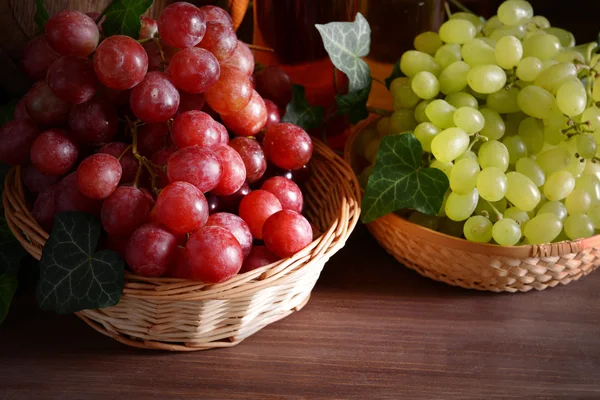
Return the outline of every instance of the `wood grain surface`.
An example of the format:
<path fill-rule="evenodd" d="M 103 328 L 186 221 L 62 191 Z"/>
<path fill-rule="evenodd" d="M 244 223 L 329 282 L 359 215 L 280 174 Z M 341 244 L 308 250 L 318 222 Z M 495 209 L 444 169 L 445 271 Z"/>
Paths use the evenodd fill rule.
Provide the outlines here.
<path fill-rule="evenodd" d="M 536 399 L 600 399 L 600 273 L 594 273 L 579 282 L 545 291 L 522 294 L 494 294 L 462 290 L 428 280 L 401 266 L 385 253 L 361 226 L 355 233 L 346 247 L 327 265 L 308 305 L 300 312 L 264 329 L 234 348 L 184 354 L 142 351 L 128 348 L 96 333 L 74 316 L 59 316 L 40 311 L 25 297 L 19 298 L 8 319 L 0 328 L 0 399 L 178 399 L 189 398 L 228 399 L 493 399 L 523 398 Z"/>

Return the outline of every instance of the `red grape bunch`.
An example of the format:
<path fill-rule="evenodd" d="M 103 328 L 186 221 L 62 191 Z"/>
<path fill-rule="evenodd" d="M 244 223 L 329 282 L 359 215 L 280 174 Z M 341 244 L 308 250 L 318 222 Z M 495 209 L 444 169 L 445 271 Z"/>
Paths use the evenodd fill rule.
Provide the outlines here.
<path fill-rule="evenodd" d="M 271 66 L 254 74 L 254 57 L 249 46 L 238 40 L 228 13 L 215 6 L 198 7 L 186 2 L 175 2 L 164 9 L 157 20 L 142 16 L 139 40 L 121 34 L 105 37 L 100 23 L 79 11 L 63 11 L 49 18 L 41 35 L 34 38 L 24 49 L 21 67 L 36 82 L 16 106 L 14 119 L 0 128 L 0 162 L 22 166 L 23 182 L 32 196 L 34 216 L 44 229 L 51 230 L 55 214 L 68 210 L 94 214 L 101 219 L 108 247 L 122 254 L 132 272 L 144 276 L 167 276 L 216 283 L 295 254 L 313 241 L 312 226 L 302 214 L 304 198 L 300 188 L 308 176 L 313 142 L 301 127 L 279 121 L 291 94 L 291 81 L 279 67 Z"/>

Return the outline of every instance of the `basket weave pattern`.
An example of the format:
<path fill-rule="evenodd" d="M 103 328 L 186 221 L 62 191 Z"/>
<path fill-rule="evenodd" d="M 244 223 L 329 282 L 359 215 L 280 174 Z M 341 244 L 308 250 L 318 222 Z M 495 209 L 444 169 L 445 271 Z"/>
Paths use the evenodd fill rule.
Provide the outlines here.
<path fill-rule="evenodd" d="M 79 317 L 99 332 L 125 344 L 140 348 L 185 351 L 234 346 L 263 327 L 287 316 L 305 305 L 324 265 L 330 257 L 342 247 L 357 223 L 360 214 L 359 189 L 356 179 L 349 166 L 322 143 L 314 139 L 313 172 L 304 192 L 307 208 L 306 215 L 322 234 L 307 247 L 293 256 L 270 265 L 234 277 L 224 283 L 214 284 L 170 278 L 145 278 L 126 272 L 124 290 L 119 304 L 104 309 L 86 310 L 76 313 Z M 3 203 L 8 224 L 12 232 L 29 253 L 39 260 L 48 234 L 38 225 L 27 206 L 19 168 L 12 169 L 6 178 Z"/>
<path fill-rule="evenodd" d="M 600 235 L 578 240 L 540 245 L 531 245 L 507 247 L 470 242 L 466 240 L 449 236 L 412 223 L 393 213 L 378 219 L 366 226 L 382 247 L 400 262 L 423 276 L 452 285 L 470 289 L 498 292 L 526 292 L 532 289 L 541 290 L 561 284 L 567 284 L 588 274 L 600 266 Z M 354 143 L 357 137 L 366 127 L 375 122 L 376 118 L 371 118 L 358 127 L 347 142 L 344 155 L 347 162 L 354 167 L 358 164 L 355 155 Z"/>

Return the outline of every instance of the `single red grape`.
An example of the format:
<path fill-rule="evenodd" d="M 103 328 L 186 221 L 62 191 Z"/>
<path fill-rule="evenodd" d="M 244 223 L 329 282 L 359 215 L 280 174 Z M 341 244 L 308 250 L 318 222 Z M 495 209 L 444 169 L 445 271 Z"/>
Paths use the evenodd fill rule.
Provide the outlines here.
<path fill-rule="evenodd" d="M 98 21 L 98 19 L 101 15 L 101 13 L 97 11 L 94 11 L 85 13 L 88 17 L 90 17 L 94 22 L 99 21 L 96 24 L 98 28 L 100 35 L 103 35 L 103 30 L 102 25 L 105 20 L 106 20 L 106 16 L 102 16 L 102 18 Z"/>
<path fill-rule="evenodd" d="M 234 214 L 223 212 L 219 212 L 209 216 L 206 226 L 218 226 L 230 232 L 236 238 L 240 245 L 244 257 L 248 256 L 252 247 L 253 239 L 249 228 L 246 222 L 238 216 Z"/>
<path fill-rule="evenodd" d="M 129 235 L 140 226 L 149 220 L 150 212 L 154 205 L 154 201 L 150 199 L 139 189 L 132 186 L 119 186 L 110 196 L 105 199 L 102 206 L 101 215 L 102 224 L 105 230 L 111 235 Z"/>
<path fill-rule="evenodd" d="M 209 212 L 209 215 L 214 213 L 219 212 L 219 208 L 220 198 L 212 193 L 208 193 L 204 196 L 206 196 Z"/>
<path fill-rule="evenodd" d="M 268 129 L 271 125 L 281 122 L 281 117 L 278 106 L 272 101 L 267 99 L 263 99 L 267 110 L 267 121 L 264 128 Z"/>
<path fill-rule="evenodd" d="M 139 39 L 144 39 L 153 38 L 157 35 L 158 31 L 158 25 L 155 19 L 149 17 L 141 16 L 141 28 L 140 32 Z"/>
<path fill-rule="evenodd" d="M 206 22 L 216 22 L 224 24 L 233 27 L 233 22 L 231 17 L 227 11 L 217 6 L 208 5 L 199 8 Z"/>
<path fill-rule="evenodd" d="M 292 170 L 300 168 L 309 162 L 311 157 L 313 148 L 310 136 L 301 128 L 295 125 L 287 123 L 275 124 L 268 128 L 262 143 L 267 159 L 278 167 Z"/>
<path fill-rule="evenodd" d="M 212 189 L 212 193 L 222 196 L 227 196 L 233 194 L 241 188 L 246 179 L 246 170 L 241 156 L 232 148 L 227 145 L 219 145 L 213 149 L 217 154 L 221 162 L 223 169 L 222 177 L 216 187 Z"/>
<path fill-rule="evenodd" d="M 204 94 L 200 93 L 189 93 L 184 91 L 180 91 L 180 105 L 178 109 L 177 114 L 189 111 L 195 110 L 199 111 L 203 108 L 205 103 Z"/>
<path fill-rule="evenodd" d="M 182 181 L 190 183 L 194 185 L 204 193 L 214 189 L 220 181 L 223 173 L 223 168 L 219 157 L 214 151 L 208 148 L 197 146 L 190 146 L 179 150 L 172 155 L 168 161 L 167 171 L 170 182 Z"/>
<path fill-rule="evenodd" d="M 60 178 L 56 176 L 51 176 L 45 175 L 40 172 L 31 165 L 22 168 L 22 179 L 24 184 L 31 193 L 40 193 L 44 191 L 48 188 L 56 183 Z"/>
<path fill-rule="evenodd" d="M 52 49 L 45 39 L 43 35 L 39 35 L 30 40 L 24 48 L 22 53 L 21 62 L 21 66 L 27 75 L 34 80 L 44 79 L 49 68 L 61 56 Z"/>
<path fill-rule="evenodd" d="M 88 59 L 83 57 L 65 56 L 54 62 L 48 71 L 46 80 L 50 88 L 58 98 L 69 103 L 80 104 L 90 100 L 97 92 L 99 83 L 94 71 L 92 62 Z"/>
<path fill-rule="evenodd" d="M 68 119 L 71 106 L 70 104 L 58 98 L 52 91 L 45 81 L 39 81 L 32 87 L 26 95 L 25 100 L 26 109 L 31 118 L 37 123 L 45 126 L 60 125 L 66 122 Z"/>
<path fill-rule="evenodd" d="M 256 87 L 256 89 L 264 98 L 272 100 L 280 109 L 284 110 L 292 98 L 292 83 L 290 77 L 278 65 L 270 65 L 254 73 L 254 80 Z"/>
<path fill-rule="evenodd" d="M 169 132 L 169 127 L 167 123 L 147 123 L 138 128 L 138 140 L 137 147 L 138 151 L 141 155 L 149 157 L 156 152 L 163 148 L 167 143 L 167 139 Z"/>
<path fill-rule="evenodd" d="M 35 140 L 31 146 L 30 157 L 32 163 L 37 170 L 46 175 L 56 176 L 61 175 L 67 172 L 74 166 L 79 154 L 78 147 L 67 136 L 67 131 L 60 129 L 51 129 L 40 134 Z"/>
<path fill-rule="evenodd" d="M 277 176 L 267 179 L 262 185 L 261 189 L 271 192 L 277 197 L 281 204 L 283 209 L 288 209 L 300 213 L 302 212 L 303 204 L 303 197 L 301 189 L 292 181 L 284 177 Z"/>
<path fill-rule="evenodd" d="M 118 159 L 121 165 L 122 171 L 120 182 L 122 184 L 132 183 L 136 176 L 139 166 L 139 162 L 135 157 L 129 145 L 122 142 L 112 142 L 103 146 L 98 152 L 108 154 Z"/>
<path fill-rule="evenodd" d="M 244 72 L 232 66 L 223 64 L 221 67 L 221 71 L 219 79 L 216 84 L 209 89 L 205 94 L 206 101 L 211 108 L 222 115 L 235 113 L 241 111 L 249 103 L 252 96 L 252 84 Z"/>
<path fill-rule="evenodd" d="M 106 238 L 106 248 L 115 252 L 120 255 L 125 260 L 127 245 L 129 240 L 129 236 L 122 236 L 108 234 Z"/>
<path fill-rule="evenodd" d="M 231 140 L 229 144 L 241 157 L 244 163 L 246 171 L 246 179 L 248 183 L 253 183 L 260 179 L 266 171 L 267 165 L 266 159 L 262 148 L 256 139 L 248 137 L 238 137 Z"/>
<path fill-rule="evenodd" d="M 221 63 L 231 58 L 235 51 L 238 42 L 236 34 L 231 26 L 215 22 L 208 22 L 206 25 L 206 32 L 202 41 L 198 44 L 196 46 L 207 50 L 213 54 Z"/>
<path fill-rule="evenodd" d="M 239 209 L 240 202 L 245 196 L 251 192 L 250 186 L 245 182 L 238 191 L 231 195 L 218 197 L 217 207 L 218 205 L 218 211 L 228 212 L 237 214 Z"/>
<path fill-rule="evenodd" d="M 255 239 L 263 239 L 263 226 L 265 222 L 269 217 L 277 212 L 282 210 L 281 204 L 275 195 L 269 192 L 262 190 L 257 190 L 251 192 L 241 200 L 239 208 L 239 215 L 248 225 Z"/>
<path fill-rule="evenodd" d="M 158 189 L 163 188 L 169 184 L 169 181 L 167 173 L 167 165 L 168 161 L 172 155 L 176 152 L 176 148 L 165 148 L 160 150 L 153 154 L 151 158 L 151 162 L 158 167 L 154 172 L 157 176 L 157 180 L 156 185 Z"/>
<path fill-rule="evenodd" d="M 241 269 L 240 273 L 248 272 L 262 267 L 273 263 L 278 261 L 280 258 L 275 255 L 268 250 L 265 246 L 253 246 L 249 254 L 245 259 Z"/>
<path fill-rule="evenodd" d="M 254 136 L 260 132 L 266 124 L 268 115 L 265 104 L 261 96 L 253 89 L 253 94 L 249 103 L 240 111 L 234 114 L 226 114 L 221 116 L 224 123 L 233 133 L 239 136 Z"/>
<path fill-rule="evenodd" d="M 221 140 L 221 134 L 217 127 L 212 117 L 202 111 L 192 110 L 177 115 L 173 122 L 171 130 L 171 137 L 173 142 L 177 147 L 182 148 L 195 145 L 206 147 L 214 147 L 220 144 Z"/>
<path fill-rule="evenodd" d="M 220 73 L 219 61 L 208 51 L 201 48 L 194 47 L 182 50 L 174 55 L 169 65 L 169 73 L 175 85 L 182 90 L 191 93 L 203 93 L 215 85 L 218 80 Z"/>
<path fill-rule="evenodd" d="M 45 37 L 50 46 L 61 55 L 86 57 L 92 53 L 97 47 L 99 40 L 99 31 L 95 22 L 88 16 L 80 12 L 67 10 L 58 13 L 49 18 L 44 25 L 44 31 Z"/>
<path fill-rule="evenodd" d="M 220 133 L 221 140 L 220 141 L 221 144 L 228 144 L 230 140 L 229 139 L 229 134 L 226 127 L 222 124 L 219 122 L 215 121 L 215 126 L 216 128 Z"/>
<path fill-rule="evenodd" d="M 128 242 L 126 250 L 126 261 L 130 269 L 136 274 L 143 276 L 154 277 L 163 275 L 167 270 L 173 258 L 177 248 L 177 241 L 174 235 L 165 229 L 159 226 L 151 224 L 145 224 L 137 229 L 131 236 Z"/>
<path fill-rule="evenodd" d="M 208 217 L 208 207 L 206 199 L 201 191 L 190 183 L 184 182 L 174 182 L 165 187 L 160 193 L 156 202 L 157 211 L 159 220 L 169 229 L 176 234 L 183 234 L 195 231 L 206 224 Z"/>
<path fill-rule="evenodd" d="M 203 281 L 209 283 L 217 283 L 226 281 L 239 272 L 243 262 L 243 254 L 239 243 L 233 234 L 218 226 L 205 226 L 191 235 L 186 244 L 186 260 L 189 267 L 190 275 L 190 279 Z"/>
<path fill-rule="evenodd" d="M 99 97 L 95 97 L 85 103 L 76 105 L 72 107 L 69 118 L 69 124 L 71 131 L 71 137 L 77 142 L 86 146 L 100 146 L 109 142 L 113 139 L 117 132 L 118 128 L 118 114 L 116 109 L 110 102 Z"/>
<path fill-rule="evenodd" d="M 34 203 L 32 210 L 32 215 L 39 224 L 46 232 L 50 232 L 52 230 L 54 217 L 57 212 L 55 202 L 55 198 L 56 186 L 50 186 L 39 194 Z"/>
<path fill-rule="evenodd" d="M 26 107 L 26 97 L 22 97 L 17 103 L 15 107 L 14 114 L 14 118 L 15 120 L 22 119 L 31 119 L 31 118 L 28 113 Z"/>
<path fill-rule="evenodd" d="M 202 12 L 195 6 L 186 2 L 176 2 L 163 9 L 158 18 L 158 29 L 161 39 L 170 45 L 179 48 L 185 48 L 192 47 L 199 43 L 204 37 L 206 30 L 206 24 Z"/>
<path fill-rule="evenodd" d="M 56 213 L 67 211 L 80 211 L 99 216 L 102 204 L 102 201 L 97 200 L 86 197 L 79 191 L 77 181 L 76 172 L 72 172 L 64 178 L 57 184 L 55 194 L 55 199 Z"/>
<path fill-rule="evenodd" d="M 131 89 L 142 81 L 148 69 L 148 56 L 142 45 L 135 40 L 127 36 L 121 35 L 115 35 L 107 38 L 99 45 L 94 55 L 94 69 L 100 81 L 106 86 L 110 88 L 120 90 Z"/>
<path fill-rule="evenodd" d="M 95 199 L 104 199 L 111 195 L 116 189 L 122 176 L 122 169 L 118 160 L 114 157 L 105 153 L 98 153 L 85 158 L 80 164 L 77 169 L 77 181 L 80 192 L 86 196 Z"/>
<path fill-rule="evenodd" d="M 233 66 L 245 73 L 248 77 L 252 77 L 255 65 L 255 61 L 252 52 L 248 46 L 243 42 L 238 40 L 236 48 L 233 54 L 230 58 L 225 61 L 225 64 Z"/>
<path fill-rule="evenodd" d="M 175 115 L 179 106 L 179 93 L 166 74 L 154 71 L 148 72 L 142 82 L 132 89 L 130 97 L 130 105 L 133 112 L 138 118 L 145 122 L 165 122 Z"/>
<path fill-rule="evenodd" d="M 0 162 L 5 164 L 16 165 L 24 163 L 29 159 L 30 149 L 36 138 L 41 132 L 31 119 L 17 119 L 8 122 L 0 127 Z"/>
<path fill-rule="evenodd" d="M 282 210 L 269 217 L 264 224 L 263 229 L 263 236 L 266 247 L 274 254 L 282 258 L 290 257 L 307 246 L 312 242 L 313 236 L 311 225 L 301 214 L 291 210 Z"/>

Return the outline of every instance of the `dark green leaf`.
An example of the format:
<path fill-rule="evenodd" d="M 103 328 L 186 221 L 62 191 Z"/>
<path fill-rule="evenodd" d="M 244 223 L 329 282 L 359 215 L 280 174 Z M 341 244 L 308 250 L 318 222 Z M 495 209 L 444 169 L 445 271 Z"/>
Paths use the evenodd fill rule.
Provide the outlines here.
<path fill-rule="evenodd" d="M 4 273 L 17 274 L 21 260 L 25 254 L 25 250 L 23 248 L 13 235 L 8 226 L 3 215 L 0 219 L 0 274 Z"/>
<path fill-rule="evenodd" d="M 45 6 L 45 1 L 43 0 L 35 0 L 36 7 L 36 11 L 34 16 L 34 20 L 36 24 L 43 33 L 44 26 L 46 22 L 49 18 L 49 14 Z"/>
<path fill-rule="evenodd" d="M 392 81 L 397 78 L 405 76 L 400 69 L 400 60 L 399 60 L 394 64 L 393 69 L 391 75 L 389 76 L 385 79 L 385 83 L 388 89 L 389 89 Z"/>
<path fill-rule="evenodd" d="M 369 115 L 369 112 L 367 108 L 367 102 L 369 97 L 371 86 L 371 78 L 369 78 L 369 84 L 363 89 L 345 94 L 336 95 L 336 101 L 338 108 L 338 114 L 348 114 L 350 122 L 355 125 L 362 120 L 366 119 Z"/>
<path fill-rule="evenodd" d="M 139 37 L 141 26 L 141 21 L 140 17 L 145 13 L 152 4 L 154 0 L 115 0 L 104 10 L 103 14 L 106 18 L 102 25 L 103 31 L 106 36 L 117 35 L 124 35 L 129 36 L 137 40 Z"/>
<path fill-rule="evenodd" d="M 370 71 L 368 65 L 360 58 L 368 55 L 370 50 L 371 33 L 370 26 L 362 14 L 358 13 L 357 14 L 354 22 L 332 22 L 324 25 L 316 24 L 315 26 L 321 35 L 325 49 L 335 67 L 345 73 L 349 79 L 349 92 L 360 90 L 368 86 L 370 78 Z"/>
<path fill-rule="evenodd" d="M 17 289 L 18 283 L 16 276 L 12 274 L 4 273 L 6 274 L 0 274 L 0 323 L 2 323 L 8 313 L 12 299 Z"/>
<path fill-rule="evenodd" d="M 292 90 L 292 99 L 286 108 L 286 112 L 282 120 L 284 122 L 296 124 L 305 130 L 308 130 L 319 127 L 323 121 L 325 111 L 323 107 L 317 106 L 310 106 L 305 96 L 305 88 L 301 85 L 294 84 Z"/>
<path fill-rule="evenodd" d="M 70 313 L 85 309 L 109 307 L 118 303 L 123 290 L 125 263 L 117 253 L 109 250 L 102 250 L 94 253 L 101 231 L 101 226 L 98 220 L 89 214 L 78 212 L 65 212 L 57 215 L 54 220 L 54 227 L 49 239 L 43 249 L 40 264 L 40 279 L 36 292 L 37 301 L 41 308 L 53 310 L 58 313 Z"/>
<path fill-rule="evenodd" d="M 414 209 L 428 215 L 436 215 L 442 206 L 444 195 L 449 186 L 448 179 L 444 173 L 438 169 L 422 167 L 422 148 L 420 143 L 412 133 L 406 133 L 383 137 L 372 174 L 369 178 L 363 201 L 363 207 L 361 219 L 364 223 L 370 223 L 376 219 L 399 209 L 406 208 Z"/>
<path fill-rule="evenodd" d="M 16 105 L 18 101 L 17 99 L 13 99 L 8 102 L 0 106 L 0 125 L 2 125 L 14 119 L 14 114 Z"/>

